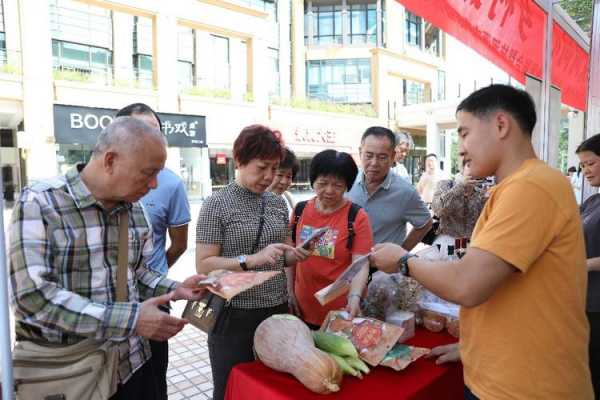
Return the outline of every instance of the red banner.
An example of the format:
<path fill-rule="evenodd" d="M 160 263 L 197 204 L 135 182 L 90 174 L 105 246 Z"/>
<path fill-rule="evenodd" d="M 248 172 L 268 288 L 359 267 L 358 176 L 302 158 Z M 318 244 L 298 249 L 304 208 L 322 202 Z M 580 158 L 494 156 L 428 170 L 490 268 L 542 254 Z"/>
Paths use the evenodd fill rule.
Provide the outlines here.
<path fill-rule="evenodd" d="M 420 16 L 467 45 L 504 70 L 520 82 L 524 83 L 526 74 L 542 78 L 546 14 L 533 0 L 397 0 L 413 13 Z M 574 40 L 555 24 L 554 31 L 554 42 L 552 82 L 562 90 L 562 102 L 584 111 L 587 97 L 587 73 L 589 56 Z"/>
<path fill-rule="evenodd" d="M 552 74 L 552 83 L 556 86 L 561 89 L 562 102 L 580 110 L 585 111 L 586 107 L 588 92 L 589 62 L 589 54 L 581 47 L 556 23 L 554 23 L 553 32 Z"/>

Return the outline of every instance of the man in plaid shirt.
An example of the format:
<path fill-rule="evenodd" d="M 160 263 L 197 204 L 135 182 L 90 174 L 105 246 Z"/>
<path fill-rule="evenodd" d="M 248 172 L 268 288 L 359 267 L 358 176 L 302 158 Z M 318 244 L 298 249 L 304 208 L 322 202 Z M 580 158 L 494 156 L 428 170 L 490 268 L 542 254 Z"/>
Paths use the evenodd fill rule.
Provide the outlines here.
<path fill-rule="evenodd" d="M 152 228 L 138 200 L 157 184 L 156 178 L 166 159 L 165 141 L 159 130 L 131 117 L 118 117 L 100 135 L 88 164 L 78 166 L 61 177 L 42 181 L 24 189 L 14 208 L 10 230 L 10 275 L 18 341 L 31 340 L 43 344 L 74 344 L 86 338 L 115 341 L 119 352 L 118 390 L 113 399 L 153 399 L 155 393 L 151 368 L 146 362 L 151 356 L 148 339 L 164 341 L 178 333 L 187 322 L 159 310 L 158 306 L 180 299 L 197 300 L 205 293 L 197 284 L 205 276 L 195 275 L 180 283 L 168 279 L 146 268 L 146 258 L 152 254 Z M 125 210 L 128 217 L 128 302 L 115 302 L 120 214 Z"/>

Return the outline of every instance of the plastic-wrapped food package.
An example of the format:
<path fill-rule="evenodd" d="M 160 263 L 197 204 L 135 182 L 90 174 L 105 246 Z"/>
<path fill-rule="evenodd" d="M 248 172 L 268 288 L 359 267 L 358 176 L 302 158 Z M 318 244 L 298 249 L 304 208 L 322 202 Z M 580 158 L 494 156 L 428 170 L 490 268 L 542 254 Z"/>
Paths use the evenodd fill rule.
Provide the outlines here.
<path fill-rule="evenodd" d="M 422 316 L 424 325 L 427 330 L 434 332 L 441 332 L 445 327 L 446 321 L 446 317 L 442 315 L 432 311 L 424 310 Z"/>
<path fill-rule="evenodd" d="M 399 326 L 404 329 L 402 336 L 398 339 L 398 343 L 402 343 L 411 338 L 415 336 L 415 314 L 411 312 L 398 310 L 386 315 L 385 322 Z"/>
<path fill-rule="evenodd" d="M 348 320 L 348 313 L 344 311 L 330 311 L 320 330 L 348 338 L 353 343 L 357 350 L 361 359 L 373 366 L 377 366 L 392 347 L 397 343 L 398 339 L 402 336 L 403 328 L 371 318 L 358 317 Z"/>
<path fill-rule="evenodd" d="M 398 309 L 400 305 L 402 291 L 395 274 L 389 274 L 379 271 L 373 274 L 372 279 L 368 286 L 368 291 L 366 301 L 363 310 L 364 315 L 381 320 L 385 320 L 385 315 Z"/>
<path fill-rule="evenodd" d="M 426 329 L 435 332 L 441 332 L 447 325 L 447 318 L 455 319 L 457 322 L 450 329 L 457 328 L 457 325 L 459 313 L 459 309 L 458 305 L 437 298 L 440 300 L 427 302 L 423 301 L 419 302 L 422 312 L 423 323 Z"/>
<path fill-rule="evenodd" d="M 409 346 L 401 344 L 396 344 L 385 356 L 380 365 L 386 366 L 392 368 L 397 371 L 403 370 L 410 364 L 419 358 L 430 353 L 431 349 Z"/>
<path fill-rule="evenodd" d="M 449 334 L 456 338 L 459 338 L 459 319 L 455 317 L 446 317 L 446 327 Z"/>
<path fill-rule="evenodd" d="M 260 284 L 282 272 L 280 271 L 254 271 L 236 272 L 225 270 L 216 270 L 211 272 L 207 278 L 197 283 L 202 286 L 206 286 L 209 291 L 227 300 L 229 300 L 240 293 Z"/>

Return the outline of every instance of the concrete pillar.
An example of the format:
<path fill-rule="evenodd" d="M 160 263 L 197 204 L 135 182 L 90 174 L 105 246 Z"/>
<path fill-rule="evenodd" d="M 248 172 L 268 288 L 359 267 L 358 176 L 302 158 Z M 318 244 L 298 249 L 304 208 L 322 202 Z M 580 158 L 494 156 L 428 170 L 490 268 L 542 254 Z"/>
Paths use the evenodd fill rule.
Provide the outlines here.
<path fill-rule="evenodd" d="M 200 160 L 201 170 L 206 172 L 201 174 L 202 196 L 204 199 L 212 195 L 212 182 L 210 177 L 210 173 L 207 171 L 210 171 L 210 159 L 208 147 L 201 148 L 201 155 Z"/>
<path fill-rule="evenodd" d="M 306 97 L 306 63 L 305 56 L 304 33 L 304 0 L 292 0 L 292 96 L 299 99 L 302 99 Z M 312 18 L 310 20 L 312 24 Z"/>
<path fill-rule="evenodd" d="M 579 160 L 575 152 L 580 143 L 583 141 L 584 129 L 585 114 L 582 112 L 576 112 L 573 111 L 569 112 L 568 139 L 568 163 L 567 168 L 571 166 L 579 166 Z"/>
<path fill-rule="evenodd" d="M 153 20 L 153 67 L 154 81 L 160 95 L 158 99 L 158 110 L 165 112 L 178 112 L 178 93 L 177 70 L 178 33 L 176 17 L 170 13 L 172 7 L 167 3 L 162 4 L 160 12 Z"/>
<path fill-rule="evenodd" d="M 376 40 L 377 47 L 382 47 L 383 42 L 382 37 L 382 27 L 383 29 L 382 13 L 381 0 L 377 0 L 376 5 L 376 26 L 377 42 Z"/>
<path fill-rule="evenodd" d="M 122 83 L 126 85 L 132 84 L 135 79 L 133 64 L 133 22 L 134 18 L 132 15 L 114 11 L 113 14 L 113 33 L 114 37 L 113 44 L 113 58 L 115 82 L 119 85 Z"/>
<path fill-rule="evenodd" d="M 52 51 L 51 44 L 49 40 L 50 34 L 49 13 L 47 9 L 40 10 L 40 3 L 36 0 L 22 0 L 18 2 L 21 26 L 22 55 L 23 67 L 23 94 L 24 134 L 26 141 L 33 144 L 27 151 L 26 156 L 27 173 L 29 182 L 43 178 L 57 175 L 56 148 L 54 142 L 54 131 L 53 108 L 54 97 L 53 88 Z"/>
<path fill-rule="evenodd" d="M 385 23 L 383 35 L 385 36 L 386 40 L 385 39 L 386 48 L 395 52 L 401 52 L 404 48 L 404 40 L 405 34 L 404 30 L 405 26 L 404 17 L 405 19 L 404 8 L 399 3 L 394 0 L 388 0 L 384 2 L 386 23 Z"/>
<path fill-rule="evenodd" d="M 279 65 L 280 87 L 280 92 L 279 96 L 284 99 L 290 98 L 292 90 L 291 87 L 291 65 L 292 61 L 291 54 L 291 42 L 290 29 L 289 29 L 291 22 L 291 1 L 278 1 L 279 19 L 279 35 L 280 39 L 279 44 Z"/>
<path fill-rule="evenodd" d="M 429 114 L 426 120 L 426 144 L 427 154 L 432 153 L 436 153 L 439 157 L 440 141 L 440 130 L 438 125 L 433 116 Z"/>
<path fill-rule="evenodd" d="M 6 42 L 7 60 L 8 65 L 13 66 L 19 71 L 22 71 L 21 58 L 21 44 L 19 24 L 19 9 L 17 0 L 3 0 L 5 38 Z"/>
<path fill-rule="evenodd" d="M 443 170 L 446 176 L 452 176 L 452 137 L 455 132 L 446 129 L 445 138 L 445 149 L 444 168 Z"/>
<path fill-rule="evenodd" d="M 350 42 L 349 31 L 350 33 L 350 18 L 349 20 L 350 12 L 348 11 L 348 7 L 347 0 L 342 0 L 342 42 L 343 46 L 347 46 Z"/>
<path fill-rule="evenodd" d="M 250 42 L 248 43 L 250 54 L 248 65 L 250 73 L 250 84 L 254 98 L 255 108 L 257 113 L 256 117 L 258 121 L 268 119 L 269 90 L 269 86 L 264 83 L 264 77 L 268 75 L 267 63 L 265 61 L 267 58 L 267 42 L 263 39 L 255 37 L 247 42 Z"/>

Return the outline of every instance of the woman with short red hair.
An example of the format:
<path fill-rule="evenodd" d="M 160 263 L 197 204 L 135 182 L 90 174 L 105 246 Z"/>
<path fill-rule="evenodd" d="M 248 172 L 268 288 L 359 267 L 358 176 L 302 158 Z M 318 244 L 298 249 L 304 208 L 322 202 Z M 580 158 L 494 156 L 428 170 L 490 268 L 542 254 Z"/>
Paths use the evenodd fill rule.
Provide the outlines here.
<path fill-rule="evenodd" d="M 284 271 L 286 257 L 289 265 L 304 257 L 292 247 L 288 227 L 289 220 L 287 206 L 281 197 L 267 190 L 273 181 L 284 152 L 280 133 L 261 125 L 252 125 L 243 129 L 234 143 L 233 150 L 234 159 L 238 174 L 235 181 L 211 196 L 204 202 L 198 218 L 196 238 L 196 270 L 208 273 L 216 269 L 266 271 Z M 213 377 L 213 400 L 223 400 L 229 371 L 237 364 L 254 360 L 253 349 L 254 331 L 263 320 L 274 314 L 288 313 L 288 285 L 287 274 L 282 273 L 263 283 L 234 297 L 219 315 L 213 329 L 208 338 L 209 352 Z"/>

